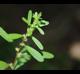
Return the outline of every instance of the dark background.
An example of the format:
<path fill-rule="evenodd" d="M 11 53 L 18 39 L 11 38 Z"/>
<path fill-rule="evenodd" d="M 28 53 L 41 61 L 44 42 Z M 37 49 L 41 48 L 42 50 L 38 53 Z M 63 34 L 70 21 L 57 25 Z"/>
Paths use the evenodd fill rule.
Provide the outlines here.
<path fill-rule="evenodd" d="M 76 62 L 75 62 L 71 59 L 70 58 L 68 54 L 68 49 L 69 51 L 68 47 L 72 41 L 79 40 L 80 36 L 80 30 L 79 32 L 80 25 L 79 27 L 80 23 L 79 25 L 80 17 L 80 5 L 78 4 L 0 4 L 0 26 L 4 28 L 8 33 L 22 33 L 22 34 L 26 32 L 26 27 L 27 29 L 26 25 L 21 19 L 22 16 L 26 16 L 25 15 L 28 11 L 29 9 L 33 10 L 33 12 L 37 11 L 40 12 L 40 10 L 43 14 L 43 18 L 44 18 L 50 22 L 49 26 L 45 27 L 44 30 L 46 34 L 43 36 L 41 36 L 37 31 L 34 35 L 44 44 L 45 48 L 45 50 L 46 50 L 53 53 L 55 56 L 56 57 L 52 60 L 47 60 L 43 63 L 39 63 L 33 59 L 24 65 L 21 69 L 25 70 L 27 69 L 32 70 L 30 69 L 35 70 L 37 69 L 42 70 L 67 70 L 65 69 L 69 70 L 74 69 L 76 68 L 77 70 L 79 66 L 78 62 L 76 65 Z M 1 38 L 0 43 L 0 59 L 4 60 L 8 62 L 12 60 L 13 60 L 15 54 L 13 53 L 14 51 L 14 49 L 12 49 L 12 44 L 10 44 L 5 41 Z M 78 64 L 78 67 L 77 65 Z"/>

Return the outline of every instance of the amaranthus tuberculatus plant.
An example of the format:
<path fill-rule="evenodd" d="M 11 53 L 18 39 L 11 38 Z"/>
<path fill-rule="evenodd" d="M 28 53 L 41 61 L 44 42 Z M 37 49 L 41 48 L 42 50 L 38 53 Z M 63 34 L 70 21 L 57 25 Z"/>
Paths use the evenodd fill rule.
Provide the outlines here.
<path fill-rule="evenodd" d="M 16 52 L 16 57 L 15 55 L 14 61 L 12 61 L 9 63 L 5 62 L 1 60 L 0 63 L 0 70 L 6 70 L 8 67 L 12 70 L 16 70 L 20 68 L 22 66 L 27 62 L 31 60 L 31 58 L 33 58 L 37 61 L 40 62 L 44 62 L 45 59 L 50 59 L 54 58 L 54 55 L 48 52 L 44 51 L 44 47 L 42 43 L 33 35 L 33 32 L 35 32 L 35 30 L 38 30 L 41 35 L 44 35 L 45 34 L 43 30 L 42 31 L 42 27 L 44 27 L 48 25 L 49 23 L 49 22 L 45 20 L 41 17 L 42 15 L 41 11 L 40 13 L 36 12 L 34 13 L 30 10 L 29 10 L 27 18 L 26 16 L 24 17 L 22 17 L 22 21 L 26 24 L 28 25 L 25 25 L 29 27 L 26 29 L 26 33 L 23 34 L 11 33 L 10 34 L 6 32 L 3 28 L 0 27 L 0 36 L 6 40 L 8 42 L 13 43 L 15 40 L 20 39 L 21 39 L 21 43 L 20 41 L 19 46 L 15 46 L 15 48 L 14 48 Z M 31 38 L 32 42 L 34 42 L 38 49 L 41 49 L 38 51 L 34 48 L 30 46 L 28 42 L 28 38 Z"/>

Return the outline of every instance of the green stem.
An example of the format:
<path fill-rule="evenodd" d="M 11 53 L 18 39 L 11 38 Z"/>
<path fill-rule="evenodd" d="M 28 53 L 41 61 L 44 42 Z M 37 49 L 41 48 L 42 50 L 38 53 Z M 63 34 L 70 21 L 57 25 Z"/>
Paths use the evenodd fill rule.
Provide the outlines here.
<path fill-rule="evenodd" d="M 22 44 L 21 46 L 25 46 L 25 43 L 23 42 L 27 42 L 27 37 L 33 36 L 32 35 L 34 30 L 35 29 L 31 27 L 27 29 L 27 33 L 23 35 L 23 38 L 21 43 L 19 44 L 23 43 Z M 17 57 L 20 52 L 20 50 L 16 50 L 16 56 L 14 61 L 13 64 L 12 62 L 10 66 L 12 70 L 15 70 L 16 63 L 17 61 Z"/>

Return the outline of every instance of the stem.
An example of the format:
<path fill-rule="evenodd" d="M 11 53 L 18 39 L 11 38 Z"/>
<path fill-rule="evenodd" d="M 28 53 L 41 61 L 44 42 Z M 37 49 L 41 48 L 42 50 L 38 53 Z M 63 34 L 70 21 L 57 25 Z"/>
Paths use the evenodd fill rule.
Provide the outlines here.
<path fill-rule="evenodd" d="M 27 33 L 23 35 L 23 38 L 21 44 L 20 42 L 20 46 L 23 46 L 21 47 L 25 46 L 25 42 L 27 42 L 27 37 L 33 36 L 32 35 L 34 30 L 35 29 L 31 27 L 27 29 Z M 15 70 L 15 67 L 17 62 L 17 58 L 20 52 L 20 48 L 15 48 L 16 50 L 16 55 L 13 63 L 10 64 L 10 68 L 13 70 Z"/>
<path fill-rule="evenodd" d="M 32 36 L 34 29 L 35 28 L 31 27 L 27 29 L 26 37 L 28 37 Z"/>
<path fill-rule="evenodd" d="M 11 69 L 14 70 L 15 70 L 15 67 L 17 56 L 19 52 L 16 52 L 16 56 L 14 62 L 9 64 Z"/>

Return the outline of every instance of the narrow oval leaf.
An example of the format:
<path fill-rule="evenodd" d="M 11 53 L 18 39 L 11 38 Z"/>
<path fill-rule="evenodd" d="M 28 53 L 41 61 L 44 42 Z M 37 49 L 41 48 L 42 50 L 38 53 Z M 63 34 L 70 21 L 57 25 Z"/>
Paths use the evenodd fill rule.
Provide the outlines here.
<path fill-rule="evenodd" d="M 40 33 L 40 34 L 44 35 L 45 34 L 43 30 L 41 28 L 37 27 L 37 28 Z"/>
<path fill-rule="evenodd" d="M 36 12 L 33 14 L 33 18 L 38 19 L 38 12 Z"/>
<path fill-rule="evenodd" d="M 5 31 L 4 30 L 4 29 L 0 27 L 0 36 L 6 40 L 6 41 L 10 42 L 14 41 L 10 38 L 9 37 L 9 36 L 7 32 Z"/>
<path fill-rule="evenodd" d="M 28 16 L 28 23 L 31 24 L 32 15 L 32 11 L 30 10 L 29 9 Z"/>
<path fill-rule="evenodd" d="M 38 15 L 38 17 L 39 19 L 42 15 L 41 11 Z"/>
<path fill-rule="evenodd" d="M 13 40 L 15 40 L 21 38 L 23 36 L 21 34 L 11 33 L 13 34 L 9 34 L 9 37 Z"/>
<path fill-rule="evenodd" d="M 26 59 L 24 58 L 20 58 L 18 61 L 22 63 L 25 63 L 26 61 Z"/>
<path fill-rule="evenodd" d="M 32 39 L 35 44 L 36 44 L 39 49 L 43 50 L 43 46 L 41 42 L 36 38 L 33 36 L 32 35 Z"/>
<path fill-rule="evenodd" d="M 27 53 L 26 52 L 22 54 L 22 58 L 27 59 L 25 60 L 30 60 L 31 58 L 31 56 Z"/>
<path fill-rule="evenodd" d="M 42 27 L 46 26 L 50 23 L 48 21 L 42 20 L 41 21 L 39 26 Z"/>
<path fill-rule="evenodd" d="M 43 27 L 48 25 L 41 24 L 38 26 Z"/>
<path fill-rule="evenodd" d="M 19 63 L 21 64 L 17 64 L 14 70 L 16 70 L 20 68 L 20 67 L 24 65 L 24 63 Z"/>
<path fill-rule="evenodd" d="M 44 25 L 48 25 L 50 23 L 48 21 L 42 20 L 41 19 L 41 23 L 44 23 Z"/>
<path fill-rule="evenodd" d="M 48 52 L 42 51 L 43 57 L 46 59 L 50 59 L 54 58 L 54 55 Z"/>
<path fill-rule="evenodd" d="M 1 61 L 0 62 L 0 70 L 6 70 L 4 69 L 8 68 L 9 65 L 5 62 Z"/>
<path fill-rule="evenodd" d="M 37 51 L 33 48 L 29 46 L 26 46 L 27 51 L 31 54 L 33 58 L 34 58 L 39 62 L 43 62 L 44 60 L 42 55 Z"/>
<path fill-rule="evenodd" d="M 24 17 L 22 17 L 22 20 L 28 25 L 29 25 L 28 20 Z"/>

